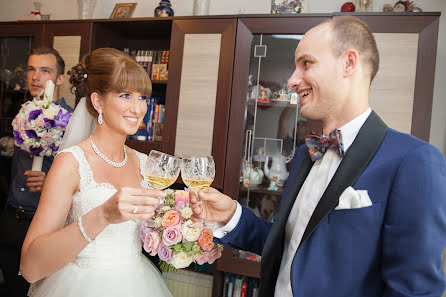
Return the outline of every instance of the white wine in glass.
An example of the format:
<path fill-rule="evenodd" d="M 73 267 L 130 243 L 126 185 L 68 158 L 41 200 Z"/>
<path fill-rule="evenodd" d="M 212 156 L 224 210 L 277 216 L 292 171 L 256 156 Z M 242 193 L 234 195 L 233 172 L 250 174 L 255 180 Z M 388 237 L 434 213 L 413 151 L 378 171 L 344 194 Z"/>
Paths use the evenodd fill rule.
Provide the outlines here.
<path fill-rule="evenodd" d="M 199 191 L 203 191 L 207 189 L 212 183 L 214 179 L 215 175 L 215 164 L 212 156 L 206 156 L 204 157 L 197 157 L 183 158 L 181 162 L 181 173 L 182 179 L 186 186 L 191 190 L 195 192 Z M 202 223 L 206 227 L 206 211 L 204 201 L 199 201 L 198 204 L 201 205 L 204 216 Z"/>
<path fill-rule="evenodd" d="M 214 179 L 200 179 L 202 178 L 194 179 L 182 178 L 186 186 L 195 192 L 199 191 L 203 191 L 205 190 L 212 184 L 213 180 Z"/>
<path fill-rule="evenodd" d="M 158 151 L 152 150 L 148 156 L 145 166 L 144 177 L 150 186 L 157 189 L 161 190 L 167 188 L 175 182 L 178 177 L 180 170 L 180 159 L 171 155 L 164 153 Z"/>

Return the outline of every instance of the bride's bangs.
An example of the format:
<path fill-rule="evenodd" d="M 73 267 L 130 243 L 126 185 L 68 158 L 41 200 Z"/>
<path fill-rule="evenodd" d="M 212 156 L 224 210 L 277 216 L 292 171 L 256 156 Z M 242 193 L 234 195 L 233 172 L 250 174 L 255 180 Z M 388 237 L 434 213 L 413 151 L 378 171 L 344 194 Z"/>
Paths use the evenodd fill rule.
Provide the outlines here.
<path fill-rule="evenodd" d="M 152 89 L 152 85 L 147 73 L 140 65 L 133 61 L 123 61 L 121 66 L 116 72 L 115 79 L 113 83 L 113 89 L 117 92 L 124 92 L 128 91 L 133 92 L 137 92 L 141 94 L 150 97 Z"/>

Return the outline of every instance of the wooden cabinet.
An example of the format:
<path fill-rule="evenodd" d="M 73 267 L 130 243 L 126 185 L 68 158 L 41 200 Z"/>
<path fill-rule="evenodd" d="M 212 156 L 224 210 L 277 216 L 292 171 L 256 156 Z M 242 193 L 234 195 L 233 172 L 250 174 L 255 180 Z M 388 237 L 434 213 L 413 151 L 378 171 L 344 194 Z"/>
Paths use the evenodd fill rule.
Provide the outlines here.
<path fill-rule="evenodd" d="M 215 161 L 216 173 L 213 186 L 217 188 L 223 188 L 229 116 L 230 96 L 235 38 L 236 18 L 228 19 L 212 19 L 178 20 L 174 21 L 172 26 L 171 51 L 171 58 L 169 68 L 169 79 L 166 102 L 166 123 L 164 128 L 163 149 L 167 152 L 181 157 L 199 155 L 212 155 Z"/>

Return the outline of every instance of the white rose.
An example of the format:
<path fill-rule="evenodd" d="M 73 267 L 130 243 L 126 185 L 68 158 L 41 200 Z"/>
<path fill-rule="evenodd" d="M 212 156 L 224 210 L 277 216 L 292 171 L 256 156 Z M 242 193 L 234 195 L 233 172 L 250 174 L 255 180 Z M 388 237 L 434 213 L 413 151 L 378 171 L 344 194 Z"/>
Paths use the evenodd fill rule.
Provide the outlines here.
<path fill-rule="evenodd" d="M 180 269 L 188 267 L 192 262 L 193 260 L 190 256 L 189 258 L 185 252 L 179 252 L 174 254 L 172 258 L 172 264 L 176 269 Z"/>
<path fill-rule="evenodd" d="M 182 216 L 183 217 L 187 219 L 191 219 L 190 218 L 192 214 L 192 209 L 189 207 L 184 207 L 180 212 Z"/>
<path fill-rule="evenodd" d="M 56 116 L 58 112 L 58 109 L 57 111 L 53 108 L 49 108 L 47 109 L 43 109 L 43 116 L 46 118 L 50 119 L 54 119 L 55 115 Z"/>
<path fill-rule="evenodd" d="M 182 224 L 182 230 L 183 238 L 191 242 L 198 240 L 202 230 L 201 225 L 200 223 L 195 223 L 190 220 L 189 220 Z"/>
<path fill-rule="evenodd" d="M 170 210 L 171 209 L 170 206 L 163 206 L 161 209 L 162 212 L 166 212 Z"/>

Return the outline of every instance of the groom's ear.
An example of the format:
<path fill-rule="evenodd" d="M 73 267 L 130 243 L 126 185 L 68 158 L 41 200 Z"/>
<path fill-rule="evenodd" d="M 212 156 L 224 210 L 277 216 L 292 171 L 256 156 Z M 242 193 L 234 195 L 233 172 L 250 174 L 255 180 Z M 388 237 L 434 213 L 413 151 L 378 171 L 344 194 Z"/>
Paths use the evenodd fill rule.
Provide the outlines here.
<path fill-rule="evenodd" d="M 91 95 L 91 100 L 92 104 L 96 111 L 103 110 L 102 100 L 99 94 L 95 92 L 94 91 Z"/>

